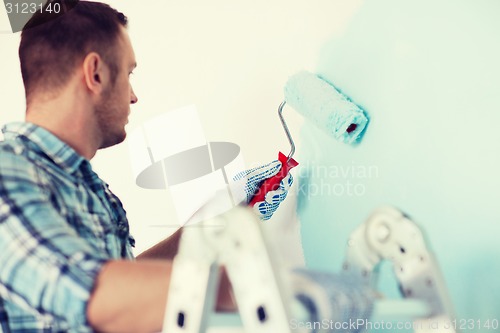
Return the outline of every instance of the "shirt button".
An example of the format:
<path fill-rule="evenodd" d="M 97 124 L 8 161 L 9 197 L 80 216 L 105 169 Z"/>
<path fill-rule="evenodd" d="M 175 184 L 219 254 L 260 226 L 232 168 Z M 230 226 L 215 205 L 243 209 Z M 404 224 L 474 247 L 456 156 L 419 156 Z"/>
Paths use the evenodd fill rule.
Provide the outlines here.
<path fill-rule="evenodd" d="M 23 152 L 24 151 L 23 147 L 19 146 L 15 146 L 17 147 L 14 147 L 14 153 L 17 155 L 21 155 Z"/>
<path fill-rule="evenodd" d="M 124 237 L 128 236 L 129 232 L 129 227 L 127 225 L 123 225 L 123 224 L 119 226 L 118 231 L 120 237 L 124 238 Z"/>

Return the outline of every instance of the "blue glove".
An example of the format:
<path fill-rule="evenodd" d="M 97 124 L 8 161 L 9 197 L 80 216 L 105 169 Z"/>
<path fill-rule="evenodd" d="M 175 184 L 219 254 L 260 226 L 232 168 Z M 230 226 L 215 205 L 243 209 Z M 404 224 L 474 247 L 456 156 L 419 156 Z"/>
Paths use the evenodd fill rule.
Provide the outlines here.
<path fill-rule="evenodd" d="M 265 201 L 258 202 L 254 205 L 253 209 L 259 216 L 262 220 L 266 220 L 270 219 L 281 203 L 286 197 L 289 189 L 293 182 L 293 177 L 289 172 L 288 175 L 281 181 L 278 189 L 273 191 L 268 192 L 265 197 Z"/>
<path fill-rule="evenodd" d="M 255 193 L 260 187 L 264 180 L 277 174 L 281 168 L 281 162 L 277 160 L 268 164 L 238 173 L 232 180 L 236 181 L 244 179 L 246 180 L 245 188 L 246 200 L 247 205 L 250 202 Z M 270 219 L 281 203 L 286 197 L 289 189 L 293 182 L 293 177 L 289 173 L 280 183 L 279 188 L 273 191 L 268 192 L 265 197 L 265 201 L 256 202 L 253 208 L 254 210 L 262 220 L 266 220 Z"/>

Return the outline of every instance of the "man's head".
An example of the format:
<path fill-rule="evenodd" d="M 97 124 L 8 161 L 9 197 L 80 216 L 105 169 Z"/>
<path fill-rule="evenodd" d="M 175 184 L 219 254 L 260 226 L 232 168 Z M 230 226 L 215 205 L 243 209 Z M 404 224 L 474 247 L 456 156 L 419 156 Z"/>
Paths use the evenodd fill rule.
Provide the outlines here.
<path fill-rule="evenodd" d="M 22 75 L 25 87 L 28 110 L 32 102 L 41 99 L 49 100 L 58 96 L 75 77 L 88 94 L 95 115 L 96 125 L 103 136 L 99 149 L 121 142 L 125 137 L 124 127 L 131 105 L 137 101 L 127 78 L 135 66 L 135 56 L 126 30 L 127 18 L 121 13 L 105 4 L 95 2 L 68 0 L 50 1 L 53 10 L 55 2 L 61 5 L 61 12 L 43 10 L 34 15 L 23 29 L 19 51 Z"/>

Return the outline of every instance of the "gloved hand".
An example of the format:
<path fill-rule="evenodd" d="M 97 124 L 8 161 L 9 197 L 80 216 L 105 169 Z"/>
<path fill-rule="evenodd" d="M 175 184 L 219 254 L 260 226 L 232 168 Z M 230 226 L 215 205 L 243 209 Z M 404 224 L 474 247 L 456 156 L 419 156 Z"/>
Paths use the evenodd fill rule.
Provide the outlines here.
<path fill-rule="evenodd" d="M 244 179 L 246 180 L 245 188 L 246 200 L 247 205 L 251 200 L 255 193 L 260 187 L 264 180 L 277 174 L 281 168 L 281 162 L 277 160 L 266 165 L 240 172 L 232 180 L 237 181 Z M 279 188 L 273 191 L 268 192 L 265 197 L 265 201 L 256 202 L 253 208 L 254 210 L 262 220 L 266 220 L 270 219 L 281 203 L 286 197 L 289 189 L 293 182 L 293 178 L 290 173 L 280 182 Z"/>

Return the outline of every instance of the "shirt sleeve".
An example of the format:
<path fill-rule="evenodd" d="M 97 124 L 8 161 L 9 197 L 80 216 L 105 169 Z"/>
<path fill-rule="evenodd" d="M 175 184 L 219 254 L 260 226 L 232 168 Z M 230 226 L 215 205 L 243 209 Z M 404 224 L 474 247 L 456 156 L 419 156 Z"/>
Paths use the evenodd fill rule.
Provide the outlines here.
<path fill-rule="evenodd" d="M 86 309 L 96 278 L 107 259 L 104 254 L 99 253 L 72 229 L 51 203 L 50 194 L 37 174 L 35 166 L 20 156 L 13 155 L 7 156 L 2 152 L 0 167 L 0 295 L 5 299 L 31 312 L 45 316 L 51 316 L 66 323 L 69 327 L 76 328 L 88 327 L 86 316 Z"/>

